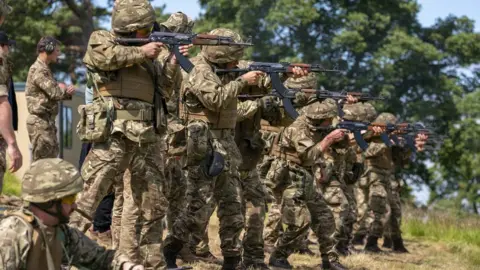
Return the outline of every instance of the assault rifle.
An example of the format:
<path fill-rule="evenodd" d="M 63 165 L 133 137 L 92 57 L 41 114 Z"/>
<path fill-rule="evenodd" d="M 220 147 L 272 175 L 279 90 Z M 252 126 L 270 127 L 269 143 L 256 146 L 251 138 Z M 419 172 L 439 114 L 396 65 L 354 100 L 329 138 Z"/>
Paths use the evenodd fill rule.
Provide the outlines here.
<path fill-rule="evenodd" d="M 218 74 L 233 72 L 243 74 L 252 71 L 261 71 L 268 74 L 271 79 L 273 88 L 282 100 L 284 108 L 291 118 L 296 119 L 299 114 L 295 109 L 291 101 L 292 97 L 292 92 L 284 86 L 282 82 L 280 77 L 280 73 L 293 73 L 293 68 L 298 67 L 308 70 L 310 72 L 320 73 L 321 72 L 335 72 L 337 73 L 342 71 L 335 69 L 329 69 L 325 68 L 321 65 L 317 64 L 289 63 L 279 63 L 257 62 L 252 62 L 247 68 L 225 69 L 217 69 L 214 71 Z"/>
<path fill-rule="evenodd" d="M 408 146 L 414 153 L 416 152 L 415 141 L 415 136 L 420 133 L 422 134 L 433 135 L 433 132 L 422 125 L 418 123 L 414 124 L 406 123 L 397 124 L 369 123 L 361 122 L 343 121 L 338 124 L 336 128 L 345 129 L 353 133 L 355 140 L 362 150 L 364 151 L 368 148 L 368 144 L 363 137 L 361 133 L 362 131 L 373 130 L 373 127 L 380 127 L 385 129 L 385 132 L 380 135 L 381 140 L 389 147 L 393 145 L 390 140 L 389 134 L 393 140 L 396 145 L 400 145 L 397 135 L 401 136 L 405 139 Z"/>
<path fill-rule="evenodd" d="M 248 46 L 254 46 L 250 41 L 240 43 L 234 41 L 231 37 L 203 34 L 188 34 L 182 33 L 160 32 L 152 32 L 150 36 L 146 38 L 117 38 L 116 42 L 122 45 L 135 46 L 139 46 L 154 42 L 160 42 L 167 45 L 173 46 L 173 51 L 181 67 L 188 73 L 193 69 L 193 65 L 179 50 L 179 46 L 192 44 L 195 45 L 220 46 L 239 46 L 243 47 Z"/>
<path fill-rule="evenodd" d="M 355 97 L 360 101 L 374 101 L 378 100 L 381 101 L 386 99 L 383 97 L 378 97 L 368 94 L 360 92 L 345 92 L 347 91 L 337 92 L 320 89 L 289 89 L 286 95 L 290 98 L 295 98 L 295 94 L 299 92 L 305 93 L 305 94 L 314 96 L 319 99 L 323 99 L 330 98 L 336 100 L 341 100 L 346 99 L 348 95 Z M 279 96 L 278 92 L 274 89 L 271 93 L 267 94 L 258 94 L 254 95 L 242 94 L 237 97 L 241 98 L 260 98 L 266 96 Z"/>

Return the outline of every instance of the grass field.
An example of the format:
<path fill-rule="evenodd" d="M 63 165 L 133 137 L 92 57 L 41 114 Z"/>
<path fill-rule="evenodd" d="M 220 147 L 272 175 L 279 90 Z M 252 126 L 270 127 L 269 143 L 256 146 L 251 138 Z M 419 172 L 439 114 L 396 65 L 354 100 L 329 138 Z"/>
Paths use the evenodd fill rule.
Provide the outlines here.
<path fill-rule="evenodd" d="M 402 228 L 406 242 L 406 247 L 410 250 L 410 254 L 397 254 L 386 250 L 384 253 L 375 255 L 365 254 L 357 254 L 340 260 L 351 269 L 364 270 L 368 269 L 377 270 L 383 269 L 404 270 L 450 269 L 459 270 L 480 270 L 480 217 L 471 215 L 460 215 L 443 211 L 430 211 L 408 208 L 404 212 L 404 217 Z M 288 259 L 296 269 L 310 270 L 319 269 L 320 257 L 294 254 Z M 220 257 L 220 241 L 218 237 L 218 218 L 214 215 L 211 219 L 209 229 L 210 246 L 213 254 Z M 17 196 L 20 192 L 20 183 L 12 176 L 7 174 L 4 185 L 4 193 Z M 221 269 L 220 266 L 202 263 L 192 265 L 198 270 L 210 270 Z M 312 250 L 318 253 L 318 248 L 311 246 Z"/>
<path fill-rule="evenodd" d="M 398 254 L 387 250 L 383 253 L 374 255 L 368 254 L 357 254 L 344 258 L 340 261 L 351 269 L 362 270 L 370 269 L 375 270 L 385 269 L 402 270 L 431 270 L 436 269 L 475 270 L 480 269 L 480 217 L 472 216 L 457 216 L 443 212 L 415 210 L 410 208 L 405 210 L 404 220 L 402 228 L 405 236 L 405 245 L 410 250 L 410 254 Z M 308 270 L 321 269 L 317 266 L 321 263 L 320 257 L 295 254 L 289 258 L 290 263 L 297 269 Z M 213 215 L 209 229 L 210 247 L 215 255 L 220 257 L 219 240 L 217 236 L 218 230 L 218 219 Z M 201 263 L 193 265 L 194 269 L 203 270 L 221 269 L 221 267 L 208 264 Z M 311 245 L 311 249 L 318 253 L 318 248 Z M 356 248 L 361 249 L 358 245 Z"/>

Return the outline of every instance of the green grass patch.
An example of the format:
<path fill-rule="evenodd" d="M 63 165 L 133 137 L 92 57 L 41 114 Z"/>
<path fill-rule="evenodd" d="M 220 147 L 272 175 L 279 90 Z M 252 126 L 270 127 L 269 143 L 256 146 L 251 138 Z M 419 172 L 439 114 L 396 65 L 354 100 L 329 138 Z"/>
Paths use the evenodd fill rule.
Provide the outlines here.
<path fill-rule="evenodd" d="M 461 215 L 446 211 L 427 211 L 415 209 L 406 209 L 402 225 L 402 230 L 407 238 L 421 238 L 446 243 L 449 250 L 468 261 L 473 265 L 480 265 L 480 217 L 475 215 Z"/>
<path fill-rule="evenodd" d="M 431 240 L 449 242 L 458 242 L 473 245 L 480 247 L 480 217 L 473 215 L 458 215 L 443 211 L 425 211 L 414 209 L 408 209 L 405 213 L 402 228 L 403 232 L 408 235 L 414 237 L 423 237 Z"/>
<path fill-rule="evenodd" d="M 11 195 L 20 196 L 21 192 L 21 183 L 14 175 L 7 172 L 4 176 L 3 191 L 4 194 Z"/>

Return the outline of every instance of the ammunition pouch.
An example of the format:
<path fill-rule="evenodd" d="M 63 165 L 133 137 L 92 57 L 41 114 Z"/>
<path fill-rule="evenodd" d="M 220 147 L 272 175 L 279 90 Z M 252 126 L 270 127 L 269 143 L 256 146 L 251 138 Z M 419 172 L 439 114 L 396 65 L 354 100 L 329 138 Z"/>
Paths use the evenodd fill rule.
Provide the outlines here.
<path fill-rule="evenodd" d="M 80 119 L 78 125 L 77 123 L 76 132 L 82 142 L 92 142 L 98 143 L 107 141 L 108 138 L 111 132 L 112 123 L 111 114 L 111 110 L 106 103 L 100 102 L 102 103 L 96 103 L 84 105 L 81 105 L 77 108 L 80 115 Z"/>

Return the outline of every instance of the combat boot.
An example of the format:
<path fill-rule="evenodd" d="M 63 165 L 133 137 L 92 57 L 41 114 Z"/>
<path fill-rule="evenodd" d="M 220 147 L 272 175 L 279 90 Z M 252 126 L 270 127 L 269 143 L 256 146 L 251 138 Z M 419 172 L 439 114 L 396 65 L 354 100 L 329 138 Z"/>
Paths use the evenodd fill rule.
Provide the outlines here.
<path fill-rule="evenodd" d="M 222 268 L 222 270 L 246 270 L 245 266 L 243 265 L 242 260 L 240 256 L 237 256 L 233 257 L 225 257 L 224 260 Z"/>
<path fill-rule="evenodd" d="M 326 270 L 347 270 L 348 268 L 342 265 L 340 262 L 336 261 L 332 261 L 332 262 L 327 259 L 328 260 L 322 260 L 322 265 L 321 269 Z"/>
<path fill-rule="evenodd" d="M 389 249 L 393 247 L 392 238 L 388 236 L 384 236 L 383 239 L 383 243 L 382 247 L 385 248 L 389 248 Z"/>
<path fill-rule="evenodd" d="M 409 251 L 405 248 L 402 237 L 400 236 L 398 237 L 393 237 L 392 240 L 393 247 L 393 251 L 400 253 L 409 253 Z"/>
<path fill-rule="evenodd" d="M 182 242 L 174 237 L 170 237 L 171 241 L 164 246 L 163 249 L 164 257 L 167 265 L 167 269 L 169 269 L 174 268 L 172 269 L 178 268 L 177 264 L 176 263 L 176 259 L 178 255 L 182 249 L 184 245 L 183 242 Z"/>
<path fill-rule="evenodd" d="M 349 248 L 348 240 L 340 240 L 338 243 L 336 248 L 338 252 L 341 256 L 347 256 L 351 255 L 351 252 Z"/>
<path fill-rule="evenodd" d="M 196 257 L 188 246 L 184 245 L 183 247 L 178 254 L 180 259 L 185 263 L 193 263 L 200 260 L 197 256 Z"/>
<path fill-rule="evenodd" d="M 368 236 L 366 246 L 365 244 L 364 251 L 366 251 L 376 253 L 382 252 L 382 251 L 378 246 L 378 237 L 372 236 Z"/>
<path fill-rule="evenodd" d="M 364 240 L 366 235 L 362 234 L 355 234 L 352 240 L 352 244 L 355 245 L 359 245 L 363 246 L 364 244 Z"/>
<path fill-rule="evenodd" d="M 277 268 L 284 269 L 293 269 L 293 268 L 290 264 L 286 258 L 281 258 L 281 256 L 278 256 L 277 252 L 275 250 L 271 255 L 269 261 L 269 266 L 273 268 L 274 269 L 279 269 Z"/>
<path fill-rule="evenodd" d="M 199 253 L 195 254 L 198 259 L 199 260 L 204 262 L 213 264 L 222 265 L 223 263 L 223 261 L 219 259 L 215 256 L 209 251 L 208 251 L 204 253 Z"/>

